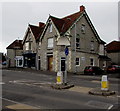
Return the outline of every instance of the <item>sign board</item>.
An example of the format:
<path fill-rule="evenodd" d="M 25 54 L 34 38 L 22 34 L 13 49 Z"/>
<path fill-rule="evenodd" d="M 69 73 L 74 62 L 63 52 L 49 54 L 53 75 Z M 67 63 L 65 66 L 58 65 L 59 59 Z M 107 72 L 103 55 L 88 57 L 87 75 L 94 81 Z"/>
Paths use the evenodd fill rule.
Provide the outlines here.
<path fill-rule="evenodd" d="M 67 46 L 65 49 L 65 55 L 67 56 L 69 54 L 69 50 Z"/>

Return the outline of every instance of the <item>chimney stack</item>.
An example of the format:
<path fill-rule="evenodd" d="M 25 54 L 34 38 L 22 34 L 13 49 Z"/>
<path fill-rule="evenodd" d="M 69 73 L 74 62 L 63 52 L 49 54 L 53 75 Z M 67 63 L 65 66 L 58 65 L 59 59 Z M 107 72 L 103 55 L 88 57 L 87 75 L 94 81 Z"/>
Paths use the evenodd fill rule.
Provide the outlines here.
<path fill-rule="evenodd" d="M 84 11 L 85 9 L 86 8 L 82 5 L 81 7 L 80 5 L 80 12 Z"/>
<path fill-rule="evenodd" d="M 45 24 L 43 22 L 39 22 L 39 27 L 43 27 Z"/>

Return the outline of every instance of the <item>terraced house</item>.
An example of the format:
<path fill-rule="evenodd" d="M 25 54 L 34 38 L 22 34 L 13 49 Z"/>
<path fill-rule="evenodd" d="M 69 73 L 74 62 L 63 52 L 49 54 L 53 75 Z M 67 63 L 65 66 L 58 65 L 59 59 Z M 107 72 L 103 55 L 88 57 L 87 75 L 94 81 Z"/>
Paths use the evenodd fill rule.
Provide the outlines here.
<path fill-rule="evenodd" d="M 72 72 L 81 72 L 84 70 L 85 66 L 92 65 L 99 66 L 102 68 L 106 67 L 106 64 L 107 58 L 105 54 L 105 50 L 104 48 L 105 42 L 102 40 L 100 38 L 91 21 L 85 10 L 85 8 L 84 6 L 80 6 L 80 10 L 77 12 L 73 14 L 67 16 L 63 18 L 60 18 L 54 17 L 50 15 L 46 23 L 46 25 L 39 39 L 39 44 L 38 55 L 40 58 L 41 63 L 40 64 L 40 69 L 43 70 L 55 71 L 56 72 L 61 70 L 64 71 L 66 66 L 65 67 L 65 62 L 67 62 L 67 71 Z M 60 39 L 61 39 L 61 42 L 66 40 L 66 38 L 67 38 L 70 44 L 69 49 L 69 53 L 66 60 L 65 50 L 65 46 L 64 45 L 58 46 L 60 45 L 57 45 Z"/>
<path fill-rule="evenodd" d="M 32 68 L 37 69 L 37 68 L 39 64 L 38 55 L 37 57 L 38 49 L 38 41 L 41 34 L 44 28 L 45 24 L 41 22 L 40 21 L 39 26 L 31 25 L 29 24 L 23 39 L 23 53 L 24 63 L 24 67 L 28 68 Z"/>

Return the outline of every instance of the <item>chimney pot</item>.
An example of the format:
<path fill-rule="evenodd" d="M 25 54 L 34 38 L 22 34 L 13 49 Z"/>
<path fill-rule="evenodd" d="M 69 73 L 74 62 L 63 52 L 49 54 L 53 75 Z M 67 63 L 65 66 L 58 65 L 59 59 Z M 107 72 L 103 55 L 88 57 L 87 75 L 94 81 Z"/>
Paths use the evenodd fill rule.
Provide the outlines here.
<path fill-rule="evenodd" d="M 86 8 L 82 5 L 81 7 L 80 5 L 80 12 L 84 11 L 85 9 Z"/>

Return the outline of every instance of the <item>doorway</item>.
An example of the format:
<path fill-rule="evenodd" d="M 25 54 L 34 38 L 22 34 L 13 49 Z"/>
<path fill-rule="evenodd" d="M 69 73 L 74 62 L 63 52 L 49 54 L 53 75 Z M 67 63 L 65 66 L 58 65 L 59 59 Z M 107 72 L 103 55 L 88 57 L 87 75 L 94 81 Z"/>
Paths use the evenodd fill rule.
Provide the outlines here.
<path fill-rule="evenodd" d="M 48 56 L 48 70 L 51 71 L 53 70 L 53 56 Z"/>
<path fill-rule="evenodd" d="M 60 67 L 61 65 L 61 71 L 63 71 L 64 72 L 66 67 L 65 66 L 65 61 L 66 61 L 65 57 L 61 57 L 61 62 Z"/>

